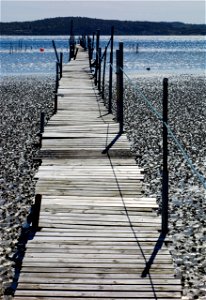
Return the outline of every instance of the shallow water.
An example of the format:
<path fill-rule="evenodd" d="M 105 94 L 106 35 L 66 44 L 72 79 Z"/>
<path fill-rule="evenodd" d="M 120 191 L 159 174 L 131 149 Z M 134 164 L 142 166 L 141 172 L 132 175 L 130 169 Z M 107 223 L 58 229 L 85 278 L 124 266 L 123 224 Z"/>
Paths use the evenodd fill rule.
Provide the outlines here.
<path fill-rule="evenodd" d="M 172 74 L 205 75 L 206 65 L 206 42 L 204 36 L 116 36 L 114 44 L 115 51 L 118 47 L 119 40 L 124 42 L 124 70 L 131 76 Z M 21 74 L 33 74 L 37 73 L 48 74 L 55 74 L 55 63 L 56 59 L 52 45 L 52 40 L 55 40 L 58 52 L 63 52 L 64 56 L 64 62 L 68 62 L 68 36 L 3 36 L 1 39 L 0 51 L 1 67 L 0 71 L 2 75 Z M 100 37 L 100 45 L 103 49 L 110 38 L 107 36 Z M 110 59 L 108 54 L 107 61 Z"/>

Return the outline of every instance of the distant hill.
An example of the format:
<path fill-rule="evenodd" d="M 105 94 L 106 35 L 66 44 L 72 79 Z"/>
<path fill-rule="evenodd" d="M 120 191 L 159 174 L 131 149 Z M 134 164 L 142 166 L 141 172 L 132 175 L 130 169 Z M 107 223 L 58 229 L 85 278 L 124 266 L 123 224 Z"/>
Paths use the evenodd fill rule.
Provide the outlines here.
<path fill-rule="evenodd" d="M 8 22 L 10 23 L 2 22 L 0 24 L 0 31 L 1 35 L 68 35 L 70 32 L 70 24 L 72 19 L 74 23 L 74 35 L 90 34 L 91 35 L 96 29 L 100 29 L 102 35 L 106 35 L 110 34 L 112 24 L 115 28 L 115 34 L 118 35 L 206 35 L 206 24 L 199 25 L 191 24 L 186 24 L 178 22 L 156 22 L 128 21 L 108 20 L 96 19 L 81 17 L 59 17 L 57 18 L 53 18 L 34 21 L 26 22 Z"/>

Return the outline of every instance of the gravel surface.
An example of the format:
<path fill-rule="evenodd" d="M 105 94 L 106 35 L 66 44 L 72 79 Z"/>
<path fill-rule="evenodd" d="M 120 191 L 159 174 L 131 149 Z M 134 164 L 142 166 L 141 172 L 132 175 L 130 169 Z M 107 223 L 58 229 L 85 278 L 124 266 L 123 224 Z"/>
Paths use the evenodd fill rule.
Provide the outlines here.
<path fill-rule="evenodd" d="M 30 210 L 35 191 L 35 183 L 33 179 L 37 166 L 32 162 L 39 150 L 33 145 L 38 142 L 37 134 L 40 127 L 40 113 L 45 112 L 47 121 L 52 114 L 54 99 L 53 93 L 54 85 L 54 77 L 4 77 L 1 83 L 1 121 L 0 125 L 1 133 L 1 174 L 0 181 L 1 187 L 0 208 L 1 242 L 1 259 L 0 276 L 2 280 L 1 292 L 10 284 L 13 274 L 13 263 L 11 259 L 16 249 L 16 244 L 23 225 Z M 189 299 L 204 299 L 205 287 L 204 268 L 206 264 L 205 259 L 204 229 L 205 225 L 205 218 L 204 214 L 206 194 L 205 190 L 197 177 L 193 173 L 183 157 L 181 152 L 170 137 L 169 142 L 169 200 L 170 204 L 169 215 L 169 233 L 172 243 L 170 248 L 174 263 L 177 277 L 182 278 L 183 292 Z M 149 99 L 157 110 L 162 114 L 162 79 L 157 77 L 137 78 L 134 89 L 129 82 L 125 81 L 125 128 L 138 164 L 145 169 L 144 194 L 156 197 L 160 207 L 159 212 L 161 214 L 162 144 L 162 124 L 151 112 L 146 104 L 144 99 Z M 183 76 L 185 77 L 169 77 L 169 125 L 177 138 L 190 157 L 194 165 L 198 169 L 199 173 L 205 176 L 206 166 L 206 91 L 205 78 L 201 77 Z"/>
<path fill-rule="evenodd" d="M 174 261 L 176 276 L 182 278 L 183 292 L 189 299 L 205 299 L 205 279 L 204 270 L 206 265 L 205 256 L 205 223 L 206 191 L 197 176 L 192 171 L 170 134 L 169 139 L 169 156 L 168 160 L 169 174 L 169 234 L 172 244 L 170 248 Z M 148 107 L 145 100 L 150 100 L 155 109 L 162 115 L 162 78 L 157 78 L 148 77 L 137 79 L 132 87 L 130 82 L 125 81 L 125 125 L 129 140 L 131 141 L 132 149 L 136 156 L 137 164 L 145 169 L 145 173 L 144 190 L 146 195 L 152 196 L 156 196 L 158 202 L 160 207 L 159 213 L 161 213 L 161 191 L 162 169 L 162 124 Z M 200 175 L 206 177 L 206 84 L 206 80 L 202 77 L 183 76 L 181 77 L 169 77 L 169 94 L 168 123 L 175 136 L 187 153 Z"/>
<path fill-rule="evenodd" d="M 0 156 L 1 168 L 0 183 L 1 187 L 0 192 L 0 230 L 1 234 L 0 263 L 0 278 L 3 280 L 0 283 L 0 296 L 3 291 L 10 283 L 13 276 L 13 261 L 11 260 L 16 250 L 16 246 L 21 230 L 22 224 L 23 226 L 30 211 L 35 192 L 35 183 L 33 179 L 37 166 L 33 161 L 39 149 L 33 145 L 39 141 L 37 136 L 40 128 L 40 116 L 41 112 L 45 112 L 47 120 L 52 115 L 54 98 L 53 92 L 54 88 L 54 78 L 50 77 L 36 76 L 19 76 L 17 77 L 3 77 L 1 81 L 1 120 L 0 124 L 1 138 L 1 151 Z"/>

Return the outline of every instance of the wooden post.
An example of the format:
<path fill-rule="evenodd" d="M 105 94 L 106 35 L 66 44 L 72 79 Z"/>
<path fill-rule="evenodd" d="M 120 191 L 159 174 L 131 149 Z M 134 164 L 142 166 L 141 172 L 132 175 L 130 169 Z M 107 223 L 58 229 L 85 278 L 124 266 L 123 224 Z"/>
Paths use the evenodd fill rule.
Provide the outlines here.
<path fill-rule="evenodd" d="M 105 47 L 104 57 L 103 68 L 103 72 L 102 87 L 102 99 L 104 99 L 105 89 L 105 80 L 106 68 L 106 64 L 107 52 L 107 48 Z"/>
<path fill-rule="evenodd" d="M 64 53 L 60 52 L 60 78 L 62 78 L 63 62 L 63 54 Z"/>
<path fill-rule="evenodd" d="M 91 38 L 92 37 L 88 36 L 88 49 L 89 63 L 90 69 L 91 71 L 91 66 L 92 52 L 91 53 L 92 49 L 91 50 L 92 47 L 91 42 L 92 44 L 91 39 Z"/>
<path fill-rule="evenodd" d="M 116 50 L 116 66 L 117 84 L 117 120 L 119 123 L 119 132 L 120 134 L 123 133 L 124 118 L 123 113 L 123 44 L 121 41 L 119 44 L 119 50 Z"/>
<path fill-rule="evenodd" d="M 45 113 L 43 112 L 41 112 L 40 121 L 40 133 L 43 133 L 44 132 L 45 118 Z"/>
<path fill-rule="evenodd" d="M 73 25 L 73 20 L 71 20 L 70 29 L 70 35 L 69 44 L 70 48 L 69 61 L 73 58 L 74 58 L 74 40 Z"/>
<path fill-rule="evenodd" d="M 59 58 L 56 47 L 54 40 L 52 40 L 52 44 L 55 52 L 56 58 L 56 59 L 59 63 Z"/>
<path fill-rule="evenodd" d="M 99 58 L 98 59 L 99 44 L 100 35 L 100 31 L 98 28 L 96 36 L 96 57 L 95 72 L 94 76 L 95 78 L 95 82 L 94 80 L 95 85 L 97 85 L 98 69 L 99 68 L 98 64 Z"/>
<path fill-rule="evenodd" d="M 98 73 L 98 89 L 100 92 L 101 88 L 101 48 L 99 48 L 99 52 L 97 53 L 99 53 L 98 58 L 99 56 L 98 64 L 99 68 Z"/>
<path fill-rule="evenodd" d="M 54 106 L 54 114 L 56 114 L 58 107 L 58 100 L 57 93 L 55 93 Z"/>
<path fill-rule="evenodd" d="M 110 59 L 109 76 L 109 92 L 108 109 L 108 113 L 112 113 L 112 87 L 113 67 L 112 69 L 113 63 L 113 49 L 114 33 L 114 26 L 112 26 L 111 29 L 111 37 L 110 54 Z"/>
<path fill-rule="evenodd" d="M 165 234 L 168 232 L 168 186 L 169 186 L 168 182 L 169 178 L 168 173 L 168 131 L 166 125 L 165 127 L 165 122 L 167 125 L 168 121 L 168 79 L 164 77 L 163 82 L 163 167 L 162 188 L 162 233 Z"/>
<path fill-rule="evenodd" d="M 93 32 L 92 41 L 92 46 L 91 44 L 92 51 L 92 55 L 91 59 L 93 59 L 93 56 L 94 44 L 95 32 Z"/>
<path fill-rule="evenodd" d="M 57 111 L 58 101 L 57 95 L 59 83 L 59 74 L 58 76 L 59 65 L 57 61 L 56 64 L 56 79 L 55 92 L 54 107 L 54 115 Z"/>
<path fill-rule="evenodd" d="M 39 229 L 39 219 L 40 211 L 41 203 L 42 195 L 38 194 L 35 197 L 35 202 L 33 206 L 32 219 L 32 229 L 36 231 Z"/>

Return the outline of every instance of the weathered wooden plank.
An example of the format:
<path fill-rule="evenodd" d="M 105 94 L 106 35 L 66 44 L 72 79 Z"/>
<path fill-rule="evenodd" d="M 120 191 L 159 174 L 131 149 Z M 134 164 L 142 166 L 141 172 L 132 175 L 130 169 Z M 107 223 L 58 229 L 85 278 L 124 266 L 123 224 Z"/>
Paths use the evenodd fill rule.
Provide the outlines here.
<path fill-rule="evenodd" d="M 27 300 L 25 299 L 32 300 L 51 300 L 51 298 L 46 296 L 37 297 L 29 296 L 28 295 L 26 296 L 15 297 L 16 300 Z M 120 295 L 120 297 L 106 297 L 108 298 L 102 297 L 98 299 L 105 300 L 109 300 L 113 299 L 118 300 L 126 300 L 124 299 L 131 300 L 137 299 L 140 300 L 145 300 L 145 297 L 139 297 L 138 295 L 135 297 L 131 298 L 129 297 L 125 298 L 125 295 L 123 299 Z M 72 297 L 67 297 L 69 296 L 64 297 L 60 296 L 62 297 L 52 297 L 52 300 L 59 300 L 70 299 L 74 299 L 72 295 Z M 174 297 L 166 298 L 162 297 L 158 299 L 164 300 L 173 299 L 184 299 L 180 297 L 176 298 L 174 295 Z M 84 298 L 75 297 L 75 300 L 80 300 L 85 299 L 90 300 L 95 298 L 93 298 L 84 296 Z M 153 297 L 148 298 L 147 296 L 147 299 L 156 299 Z M 189 300 L 187 299 L 185 298 L 185 300 Z M 96 297 L 95 299 L 97 299 Z"/>
<path fill-rule="evenodd" d="M 116 297 L 114 298 L 120 297 L 123 299 L 128 299 L 126 298 L 130 297 L 138 299 L 138 297 L 146 297 L 146 299 L 152 298 L 153 299 L 157 298 L 168 297 L 176 298 L 180 299 L 180 292 L 168 291 L 170 292 L 161 292 L 159 291 L 155 292 L 155 297 L 154 295 L 154 291 L 149 292 L 145 292 L 129 291 L 100 291 L 102 290 L 96 291 L 85 291 L 87 290 L 81 291 L 65 291 L 59 290 L 61 291 L 49 290 L 35 290 L 37 289 L 31 290 L 22 290 L 18 289 L 16 293 L 17 296 L 33 296 L 34 294 L 37 296 L 48 296 L 53 297 L 57 296 L 62 297 L 84 297 L 82 298 L 89 297 L 94 298 L 94 297 L 98 298 L 98 297 L 102 298 L 103 297 Z"/>
<path fill-rule="evenodd" d="M 21 277 L 20 282 L 25 283 L 29 283 L 32 277 L 33 283 L 45 283 L 45 280 L 49 284 L 53 284 L 57 283 L 62 284 L 62 283 L 83 284 L 81 283 L 88 284 L 119 284 L 124 285 L 128 284 L 133 285 L 141 285 L 145 284 L 146 285 L 151 284 L 151 278 L 141 278 L 137 276 L 136 277 L 128 274 L 104 274 L 103 278 L 102 278 L 96 274 L 81 274 L 81 278 L 75 278 L 75 273 L 69 274 L 59 274 L 53 273 L 33 273 L 29 274 L 24 272 Z M 177 289 L 179 289 L 180 280 L 176 279 L 152 278 L 152 282 L 154 286 L 157 285 L 177 285 Z"/>
<path fill-rule="evenodd" d="M 56 291 L 54 290 L 71 291 L 82 291 L 80 290 L 87 291 L 111 291 L 111 292 L 115 290 L 120 292 L 124 292 L 128 291 L 130 292 L 135 291 L 148 293 L 146 292 L 153 292 L 154 288 L 156 293 L 160 292 L 164 292 L 168 290 L 168 286 L 160 286 L 151 284 L 151 283 L 146 285 L 128 284 L 104 284 L 106 285 L 100 284 L 77 284 L 79 283 L 74 284 L 70 284 L 66 283 L 62 284 L 61 283 L 57 283 L 54 285 L 49 283 L 43 284 L 45 283 L 34 283 L 30 285 L 29 285 L 25 283 L 20 283 L 19 285 L 19 289 L 22 290 L 28 290 L 32 289 L 41 290 L 51 290 Z M 180 287 L 173 285 L 169 286 L 170 292 L 171 291 L 175 292 L 180 291 Z"/>

